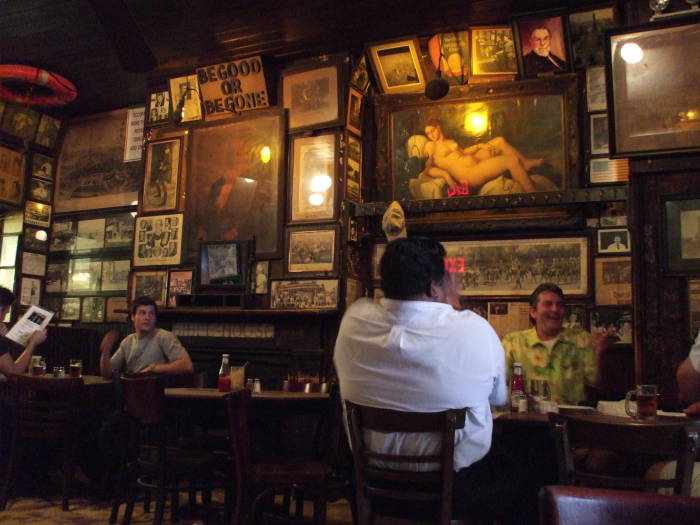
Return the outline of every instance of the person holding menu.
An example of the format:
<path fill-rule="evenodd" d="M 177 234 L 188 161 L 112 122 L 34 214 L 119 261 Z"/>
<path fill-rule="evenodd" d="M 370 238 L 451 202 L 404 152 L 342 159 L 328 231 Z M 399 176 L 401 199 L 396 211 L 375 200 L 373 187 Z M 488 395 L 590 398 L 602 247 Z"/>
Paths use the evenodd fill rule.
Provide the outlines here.
<path fill-rule="evenodd" d="M 3 336 L 0 340 L 0 373 L 6 375 L 24 373 L 27 369 L 32 356 L 36 347 L 45 341 L 47 336 L 46 329 L 36 330 L 30 337 L 26 345 L 24 350 L 15 361 L 10 354 L 11 344 L 5 336 L 9 330 L 5 323 L 0 322 L 0 335 Z M 12 291 L 4 287 L 0 287 L 0 320 L 4 319 L 7 313 L 15 300 L 15 296 Z"/>

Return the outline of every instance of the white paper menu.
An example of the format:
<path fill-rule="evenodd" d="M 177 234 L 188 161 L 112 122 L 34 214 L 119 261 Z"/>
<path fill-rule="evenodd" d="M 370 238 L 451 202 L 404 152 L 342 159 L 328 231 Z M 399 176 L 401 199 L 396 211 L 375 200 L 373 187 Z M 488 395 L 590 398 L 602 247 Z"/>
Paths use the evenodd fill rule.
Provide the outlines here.
<path fill-rule="evenodd" d="M 55 313 L 38 306 L 32 305 L 7 333 L 6 337 L 14 341 L 23 346 L 25 346 L 32 334 L 36 331 L 46 327 Z"/>

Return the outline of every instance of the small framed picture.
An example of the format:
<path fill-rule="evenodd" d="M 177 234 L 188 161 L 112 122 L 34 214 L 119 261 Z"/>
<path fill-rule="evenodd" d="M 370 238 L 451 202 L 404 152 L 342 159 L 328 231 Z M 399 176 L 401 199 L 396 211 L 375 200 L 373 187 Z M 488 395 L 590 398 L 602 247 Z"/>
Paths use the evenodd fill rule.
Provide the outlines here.
<path fill-rule="evenodd" d="M 469 31 L 456 31 L 436 34 L 429 38 L 427 42 L 427 47 L 430 64 L 435 72 L 439 69 L 441 73 L 441 77 L 445 78 L 450 84 L 461 85 L 466 84 L 469 76 L 470 68 L 470 59 L 469 46 L 470 44 Z"/>
<path fill-rule="evenodd" d="M 61 121 L 46 114 L 42 114 L 36 134 L 34 142 L 49 149 L 56 149 L 58 142 L 59 134 L 61 127 Z"/>
<path fill-rule="evenodd" d="M 326 280 L 321 279 L 317 280 L 271 280 L 271 309 L 308 310 L 324 309 L 322 310 L 334 309 L 338 308 L 338 279 Z"/>
<path fill-rule="evenodd" d="M 358 89 L 361 93 L 365 94 L 370 84 L 370 80 L 366 55 L 362 54 L 355 64 L 350 77 L 350 84 Z"/>
<path fill-rule="evenodd" d="M 607 108 L 605 66 L 595 66 L 587 68 L 586 73 L 586 89 L 587 107 L 589 112 L 598 111 L 605 111 Z"/>
<path fill-rule="evenodd" d="M 105 226 L 105 218 L 97 218 L 99 219 L 78 220 L 77 233 L 75 248 L 77 250 L 94 250 L 104 248 Z"/>
<path fill-rule="evenodd" d="M 51 222 L 51 213 L 52 209 L 51 205 L 32 201 L 26 201 L 25 206 L 25 223 L 33 225 L 48 228 Z"/>
<path fill-rule="evenodd" d="M 79 320 L 81 311 L 81 299 L 78 297 L 64 297 L 62 303 L 60 317 L 62 321 L 75 320 Z"/>
<path fill-rule="evenodd" d="M 592 155 L 603 154 L 609 154 L 608 119 L 606 112 L 601 114 L 590 114 L 590 137 L 591 153 Z"/>
<path fill-rule="evenodd" d="M 627 226 L 627 202 L 611 202 L 609 203 L 603 203 L 600 215 L 600 227 L 622 227 Z"/>
<path fill-rule="evenodd" d="M 37 276 L 45 276 L 46 272 L 46 256 L 47 255 L 24 251 L 22 254 L 22 273 Z"/>
<path fill-rule="evenodd" d="M 20 206 L 24 197 L 25 181 L 25 155 L 12 149 L 0 146 L 0 200 L 7 202 L 16 206 Z"/>
<path fill-rule="evenodd" d="M 49 249 L 51 252 L 64 251 L 72 251 L 75 247 L 77 232 L 77 221 L 70 219 L 57 219 L 52 223 Z"/>
<path fill-rule="evenodd" d="M 309 137 L 303 136 L 297 136 L 292 139 L 292 150 L 291 187 L 289 191 L 290 207 L 290 223 L 334 220 L 336 213 L 336 187 L 337 143 L 336 132 L 321 134 Z"/>
<path fill-rule="evenodd" d="M 32 251 L 45 253 L 48 249 L 48 234 L 47 230 L 31 226 L 25 226 L 23 234 L 23 247 L 28 250 Z"/>
<path fill-rule="evenodd" d="M 198 81 L 196 75 L 189 75 L 170 79 L 169 83 L 170 91 L 171 106 L 174 119 L 176 110 L 180 112 L 179 118 L 181 122 L 197 121 L 202 119 L 202 115 L 201 100 Z"/>
<path fill-rule="evenodd" d="M 565 73 L 571 70 L 570 55 L 567 48 L 567 28 L 565 20 L 562 15 L 549 12 L 517 18 L 514 23 L 515 27 L 516 45 L 520 71 L 523 77 L 529 77 L 560 73 Z"/>
<path fill-rule="evenodd" d="M 424 91 L 426 83 L 419 54 L 420 46 L 415 38 L 408 38 L 402 40 L 373 44 L 369 46 L 369 53 L 376 78 L 379 80 L 381 91 L 388 94 L 403 93 L 419 93 Z"/>
<path fill-rule="evenodd" d="M 100 281 L 102 265 L 102 261 L 89 259 L 71 259 L 68 282 L 68 292 L 97 292 L 100 288 Z"/>
<path fill-rule="evenodd" d="M 355 203 L 362 203 L 362 141 L 348 132 L 346 139 L 345 180 L 345 199 Z"/>
<path fill-rule="evenodd" d="M 256 261 L 254 271 L 251 277 L 251 293 L 258 294 L 268 294 L 269 268 L 269 261 Z"/>
<path fill-rule="evenodd" d="M 149 101 L 147 111 L 147 116 L 146 121 L 148 126 L 155 126 L 169 123 L 171 114 L 170 93 L 168 90 L 157 90 L 159 91 L 154 91 L 149 94 Z"/>
<path fill-rule="evenodd" d="M 345 295 L 345 308 L 347 308 L 358 299 L 363 296 L 363 287 L 362 282 L 356 279 L 350 278 L 346 278 Z"/>
<path fill-rule="evenodd" d="M 625 308 L 601 307 L 594 309 L 592 316 L 591 331 L 594 335 L 598 334 L 611 333 L 607 341 L 611 344 L 621 345 L 625 344 L 630 346 L 633 342 L 633 320 L 631 308 Z"/>
<path fill-rule="evenodd" d="M 53 195 L 53 183 L 52 181 L 31 177 L 28 194 L 28 198 L 37 201 L 49 204 L 51 204 Z"/>
<path fill-rule="evenodd" d="M 182 138 L 177 137 L 166 139 L 150 142 L 147 147 L 146 155 L 145 172 L 141 203 L 141 213 L 177 211 L 179 202 L 180 186 L 180 170 L 182 150 Z"/>
<path fill-rule="evenodd" d="M 200 245 L 200 286 L 209 287 L 219 287 L 229 290 L 245 290 L 249 281 L 248 277 L 249 259 L 251 255 L 250 241 L 218 241 L 202 243 Z"/>
<path fill-rule="evenodd" d="M 177 306 L 177 296 L 182 295 L 191 295 L 193 291 L 193 283 L 194 269 L 178 269 L 176 270 L 170 270 L 168 276 L 168 284 L 167 307 L 171 308 Z"/>
<path fill-rule="evenodd" d="M 133 266 L 176 265 L 180 263 L 182 238 L 183 214 L 172 214 L 143 217 L 136 218 L 134 242 Z"/>
<path fill-rule="evenodd" d="M 593 66 L 605 66 L 605 41 L 604 34 L 606 30 L 613 28 L 617 25 L 614 6 L 573 12 L 568 15 L 569 30 L 574 67 L 578 69 Z"/>
<path fill-rule="evenodd" d="M 515 52 L 515 46 L 512 28 L 508 26 L 495 26 L 471 27 L 471 34 L 472 51 L 471 58 L 471 71 L 473 76 L 512 75 L 517 75 L 517 60 Z"/>
<path fill-rule="evenodd" d="M 39 305 L 41 300 L 41 289 L 42 283 L 41 279 L 28 277 L 22 277 L 20 284 L 20 292 L 19 305 L 24 306 Z"/>
<path fill-rule="evenodd" d="M 46 276 L 45 291 L 48 293 L 62 293 L 68 291 L 68 282 L 70 265 L 69 262 L 61 262 L 59 263 L 49 263 L 46 272 Z"/>
<path fill-rule="evenodd" d="M 104 242 L 105 248 L 116 248 L 130 246 L 134 243 L 134 232 L 135 218 L 130 212 L 113 215 L 105 217 L 105 231 Z"/>
<path fill-rule="evenodd" d="M 126 297 L 106 297 L 106 307 L 105 318 L 106 322 L 126 322 L 129 320 L 128 307 L 128 303 Z"/>
<path fill-rule="evenodd" d="M 630 250 L 630 242 L 629 231 L 626 229 L 602 229 L 598 231 L 598 253 L 628 253 Z"/>
<path fill-rule="evenodd" d="M 595 259 L 595 295 L 596 305 L 600 306 L 609 305 L 630 305 L 632 300 L 631 277 L 631 257 L 611 257 L 605 258 L 599 257 Z"/>
<path fill-rule="evenodd" d="M 336 246 L 338 227 L 333 225 L 310 228 L 303 227 L 287 228 L 287 274 L 326 275 L 336 271 L 337 250 Z"/>
<path fill-rule="evenodd" d="M 6 267 L 10 266 L 15 267 L 17 256 L 17 250 L 19 243 L 19 235 L 6 235 L 1 238 L 2 245 L 0 251 L 0 266 Z"/>
<path fill-rule="evenodd" d="M 168 272 L 165 270 L 160 270 L 148 271 L 140 270 L 132 272 L 131 276 L 129 297 L 132 303 L 138 297 L 144 296 L 149 297 L 154 300 L 159 307 L 166 305 L 167 287 L 167 276 Z"/>
<path fill-rule="evenodd" d="M 24 140 L 30 140 L 34 139 L 39 123 L 41 117 L 40 113 L 27 107 L 16 104 L 8 104 L 3 115 L 1 130 L 7 133 Z"/>
<path fill-rule="evenodd" d="M 361 92 L 351 87 L 350 87 L 348 96 L 346 126 L 347 129 L 359 136 L 362 134 L 362 116 L 363 96 Z"/>
<path fill-rule="evenodd" d="M 124 291 L 128 290 L 129 276 L 131 265 L 130 259 L 122 259 L 120 260 L 106 260 L 102 261 L 102 269 L 100 287 L 100 291 Z"/>
<path fill-rule="evenodd" d="M 667 257 L 664 262 L 666 272 L 670 274 L 681 275 L 693 274 L 700 271 L 700 196 L 685 196 L 664 200 L 664 237 Z"/>
<path fill-rule="evenodd" d="M 694 278 L 692 279 L 688 279 L 688 300 L 689 310 L 690 332 L 690 337 L 694 339 L 700 331 L 700 278 Z"/>
<path fill-rule="evenodd" d="M 105 319 L 105 297 L 84 297 L 82 300 L 82 304 L 80 320 L 81 322 L 90 323 L 102 323 Z"/>
<path fill-rule="evenodd" d="M 282 72 L 282 86 L 283 104 L 288 110 L 289 132 L 307 129 L 325 127 L 341 124 L 342 119 L 340 82 L 339 78 L 340 72 L 338 63 L 327 64 L 320 67 L 315 63 L 307 66 L 287 69 Z"/>
<path fill-rule="evenodd" d="M 629 164 L 628 159 L 592 158 L 589 162 L 589 180 L 591 184 L 606 184 L 618 182 L 627 182 L 629 179 Z"/>
<path fill-rule="evenodd" d="M 55 166 L 55 159 L 46 155 L 39 153 L 35 153 L 32 155 L 31 170 L 31 176 L 52 181 L 54 180 Z"/>

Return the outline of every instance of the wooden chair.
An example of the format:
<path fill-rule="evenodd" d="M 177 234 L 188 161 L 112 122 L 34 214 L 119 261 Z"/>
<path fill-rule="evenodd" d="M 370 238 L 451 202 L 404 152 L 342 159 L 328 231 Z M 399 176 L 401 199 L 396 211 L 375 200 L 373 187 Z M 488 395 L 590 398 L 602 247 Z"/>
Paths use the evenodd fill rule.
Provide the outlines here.
<path fill-rule="evenodd" d="M 655 490 L 665 487 L 672 487 L 675 494 L 689 496 L 690 490 L 693 464 L 698 444 L 698 426 L 686 420 L 675 418 L 670 418 L 647 421 L 603 415 L 590 415 L 580 416 L 549 413 L 549 421 L 556 443 L 559 478 L 559 482 L 564 485 L 584 484 L 593 487 L 633 490 Z M 646 479 L 642 476 L 632 477 L 609 474 L 587 472 L 580 469 L 574 460 L 574 449 L 608 450 L 638 456 L 648 456 L 677 461 L 676 476 L 672 479 Z"/>
<path fill-rule="evenodd" d="M 432 413 L 415 413 L 368 407 L 345 401 L 349 432 L 354 464 L 355 494 L 359 525 L 367 525 L 373 522 L 375 514 L 408 519 L 427 520 L 444 525 L 449 525 L 452 517 L 453 465 L 455 431 L 464 427 L 466 409 L 455 409 Z M 364 430 L 383 432 L 435 433 L 441 434 L 442 445 L 440 452 L 430 455 L 402 455 L 372 452 L 367 448 L 364 437 Z M 394 463 L 421 471 L 386 468 L 375 466 L 377 461 Z"/>
<path fill-rule="evenodd" d="M 4 510 L 8 501 L 11 483 L 15 482 L 20 469 L 22 457 L 30 443 L 36 441 L 62 441 L 62 510 L 69 511 L 69 498 L 74 475 L 76 448 L 80 431 L 80 413 L 83 397 L 83 378 L 68 378 L 36 377 L 24 375 L 10 375 L 7 386 L 11 411 L 10 422 L 11 431 L 8 463 L 2 483 L 0 495 L 0 510 Z M 41 452 L 38 448 L 37 456 L 41 456 Z"/>
<path fill-rule="evenodd" d="M 250 391 L 245 389 L 228 394 L 225 398 L 229 418 L 230 438 L 233 467 L 233 484 L 235 491 L 233 502 L 231 525 L 251 524 L 260 522 L 262 514 L 270 509 L 263 505 L 269 501 L 276 491 L 301 490 L 307 497 L 313 493 L 313 525 L 323 525 L 326 521 L 326 501 L 327 490 L 331 477 L 331 469 L 328 464 L 317 459 L 297 458 L 292 457 L 284 458 L 278 457 L 256 461 L 252 460 L 249 417 Z M 276 520 L 293 521 L 286 507 L 283 514 L 275 516 Z M 297 414 L 303 409 L 304 401 L 288 409 Z M 320 418 L 326 414 L 317 414 Z"/>
<path fill-rule="evenodd" d="M 566 525 L 584 523 L 588 525 L 696 525 L 700 517 L 700 499 L 682 496 L 601 489 L 585 487 L 563 486 L 547 486 L 540 491 L 540 525 Z"/>

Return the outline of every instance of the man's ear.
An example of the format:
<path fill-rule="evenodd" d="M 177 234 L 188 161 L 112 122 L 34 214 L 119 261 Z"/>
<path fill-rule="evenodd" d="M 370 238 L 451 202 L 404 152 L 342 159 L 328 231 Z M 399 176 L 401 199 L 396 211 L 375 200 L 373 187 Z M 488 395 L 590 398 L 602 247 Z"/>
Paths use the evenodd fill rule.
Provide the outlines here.
<path fill-rule="evenodd" d="M 436 300 L 440 300 L 440 299 L 444 293 L 443 288 L 441 285 L 432 280 L 431 280 L 428 286 L 427 295 L 428 297 Z"/>

